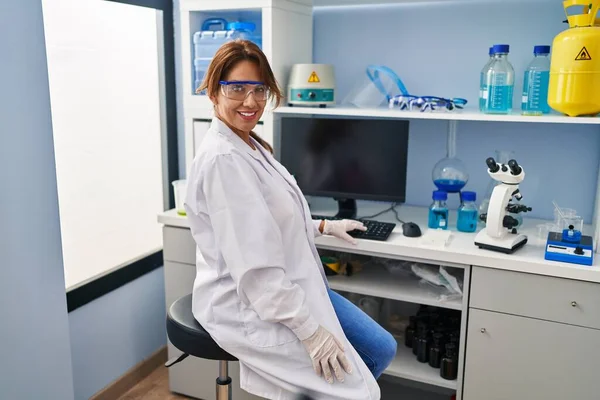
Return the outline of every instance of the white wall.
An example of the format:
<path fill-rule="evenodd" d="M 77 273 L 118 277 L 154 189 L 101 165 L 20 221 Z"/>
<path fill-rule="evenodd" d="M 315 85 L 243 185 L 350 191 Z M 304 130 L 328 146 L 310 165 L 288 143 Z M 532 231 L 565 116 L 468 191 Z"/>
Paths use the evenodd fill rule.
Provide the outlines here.
<path fill-rule="evenodd" d="M 0 1 L 0 88 L 0 267 L 0 397 L 4 399 L 73 399 L 73 384 L 62 257 L 54 156 L 41 3 L 37 0 Z"/>
<path fill-rule="evenodd" d="M 69 289 L 160 248 L 162 244 L 160 227 L 156 222 L 156 214 L 163 210 L 162 173 L 157 32 L 156 10 L 101 0 L 43 0 L 53 125 L 66 283 Z"/>

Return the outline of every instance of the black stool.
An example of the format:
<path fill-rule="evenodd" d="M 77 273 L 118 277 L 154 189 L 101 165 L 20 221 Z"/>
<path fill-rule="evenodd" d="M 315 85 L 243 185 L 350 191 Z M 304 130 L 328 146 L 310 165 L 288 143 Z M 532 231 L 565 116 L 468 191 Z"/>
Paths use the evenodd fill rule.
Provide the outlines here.
<path fill-rule="evenodd" d="M 205 359 L 219 360 L 219 375 L 216 381 L 216 400 L 232 400 L 231 383 L 231 379 L 228 375 L 228 361 L 237 361 L 237 359 L 219 347 L 205 330 L 195 319 L 192 313 L 192 295 L 190 294 L 176 300 L 170 307 L 167 314 L 167 331 L 168 337 L 172 344 L 178 349 L 184 353 L 178 357 L 170 360 L 164 365 L 168 368 L 182 361 L 190 355 Z"/>

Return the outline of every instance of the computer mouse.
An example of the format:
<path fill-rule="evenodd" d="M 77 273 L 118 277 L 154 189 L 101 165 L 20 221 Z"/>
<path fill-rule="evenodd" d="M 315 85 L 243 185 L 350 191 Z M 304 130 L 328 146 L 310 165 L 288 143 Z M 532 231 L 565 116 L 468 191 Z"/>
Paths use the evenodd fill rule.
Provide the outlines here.
<path fill-rule="evenodd" d="M 407 222 L 402 224 L 403 235 L 407 237 L 418 237 L 422 235 L 421 230 L 419 226 L 416 223 L 412 222 Z"/>

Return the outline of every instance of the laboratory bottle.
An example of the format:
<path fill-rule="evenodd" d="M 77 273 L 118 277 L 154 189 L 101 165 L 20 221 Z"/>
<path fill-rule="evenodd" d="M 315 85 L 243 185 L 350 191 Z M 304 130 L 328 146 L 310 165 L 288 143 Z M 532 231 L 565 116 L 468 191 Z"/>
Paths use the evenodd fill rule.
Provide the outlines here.
<path fill-rule="evenodd" d="M 448 225 L 448 209 L 446 205 L 447 197 L 447 193 L 443 191 L 435 190 L 432 195 L 433 201 L 429 209 L 428 227 L 432 229 L 442 229 L 446 230 Z"/>
<path fill-rule="evenodd" d="M 487 71 L 485 78 L 485 83 L 488 88 L 488 94 L 484 106 L 484 113 L 501 114 L 508 114 L 512 110 L 514 82 L 514 68 L 508 60 L 509 49 L 509 45 L 503 44 L 493 46 L 493 58 Z"/>
<path fill-rule="evenodd" d="M 417 331 L 418 331 L 415 343 L 413 343 L 413 348 L 416 344 L 417 352 L 417 360 L 422 363 L 427 363 L 428 359 L 429 351 L 429 347 L 428 326 L 424 322 L 420 322 L 417 326 Z"/>
<path fill-rule="evenodd" d="M 416 317 L 414 316 L 410 316 L 409 319 L 409 324 L 405 330 L 405 346 L 411 348 L 412 348 L 415 334 L 416 324 Z"/>
<path fill-rule="evenodd" d="M 443 351 L 442 352 L 443 346 L 443 340 L 444 334 L 437 332 L 432 335 L 433 342 L 431 345 L 429 351 L 429 355 L 428 362 L 431 367 L 436 368 L 440 368 Z"/>
<path fill-rule="evenodd" d="M 457 366 L 458 362 L 457 357 L 457 349 L 455 343 L 447 343 L 446 346 L 446 352 L 444 357 L 441 362 L 440 369 L 440 375 L 443 379 L 450 380 L 455 380 L 457 377 Z"/>
<path fill-rule="evenodd" d="M 487 99 L 488 93 L 488 89 L 485 78 L 490 65 L 493 59 L 493 47 L 489 47 L 489 57 L 487 62 L 482 69 L 480 73 L 480 83 L 479 106 L 479 111 L 484 111 L 485 99 Z"/>
<path fill-rule="evenodd" d="M 471 191 L 465 191 L 461 193 L 462 200 L 461 204 L 458 209 L 457 226 L 457 230 L 464 232 L 475 232 L 477 227 L 478 217 L 478 208 L 475 203 L 476 197 L 476 193 Z"/>
<path fill-rule="evenodd" d="M 524 78 L 521 109 L 524 115 L 540 115 L 550 113 L 550 108 L 548 104 L 548 91 L 550 75 L 550 46 L 544 45 L 534 46 L 534 57 L 524 73 Z"/>

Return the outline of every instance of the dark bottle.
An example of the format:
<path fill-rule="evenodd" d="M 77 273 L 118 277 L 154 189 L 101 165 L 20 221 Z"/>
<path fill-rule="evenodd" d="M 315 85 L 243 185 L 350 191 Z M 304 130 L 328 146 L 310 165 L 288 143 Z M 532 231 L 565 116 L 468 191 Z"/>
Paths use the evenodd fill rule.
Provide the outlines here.
<path fill-rule="evenodd" d="M 422 322 L 417 325 L 417 336 L 414 344 L 413 345 L 413 350 L 416 346 L 417 352 L 417 360 L 420 362 L 425 363 L 428 361 L 429 349 L 429 343 L 428 326 Z"/>
<path fill-rule="evenodd" d="M 455 380 L 457 377 L 458 362 L 457 357 L 457 351 L 455 343 L 447 343 L 446 346 L 446 353 L 444 357 L 441 362 L 440 371 L 440 375 L 443 379 L 450 380 Z"/>
<path fill-rule="evenodd" d="M 413 342 L 416 331 L 416 317 L 414 316 L 410 316 L 409 319 L 409 325 L 405 330 L 405 346 L 410 348 L 413 347 Z"/>
<path fill-rule="evenodd" d="M 431 367 L 436 368 L 440 368 L 443 351 L 443 345 L 442 341 L 444 336 L 442 333 L 434 333 L 432 338 L 433 342 L 430 347 L 429 352 L 429 357 L 428 362 Z"/>

